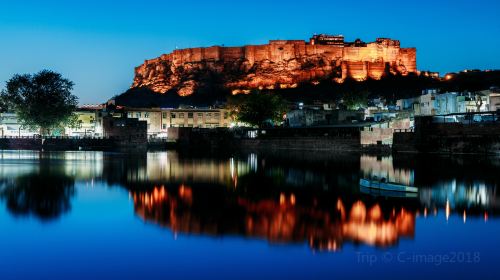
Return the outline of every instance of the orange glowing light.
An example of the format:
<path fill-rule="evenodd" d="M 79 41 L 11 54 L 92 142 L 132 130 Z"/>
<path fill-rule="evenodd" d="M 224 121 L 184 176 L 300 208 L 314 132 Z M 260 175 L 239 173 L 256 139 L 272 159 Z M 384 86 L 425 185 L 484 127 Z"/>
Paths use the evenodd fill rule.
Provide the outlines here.
<path fill-rule="evenodd" d="M 340 198 L 337 201 L 337 209 L 340 213 L 341 215 L 341 219 L 344 220 L 345 220 L 346 217 L 345 212 L 345 208 Z"/>
<path fill-rule="evenodd" d="M 446 202 L 445 213 L 447 222 L 449 220 L 450 212 L 450 205 L 448 199 Z"/>
<path fill-rule="evenodd" d="M 366 220 L 367 213 L 366 208 L 366 207 L 363 202 L 359 201 L 355 203 L 354 204 L 351 209 L 350 215 L 350 219 L 353 221 L 360 221 L 362 222 Z"/>
<path fill-rule="evenodd" d="M 282 193 L 280 195 L 280 200 L 279 198 L 280 205 L 284 205 L 285 203 L 285 198 L 286 200 L 285 195 L 286 194 Z"/>
<path fill-rule="evenodd" d="M 382 212 L 381 207 L 377 204 L 371 208 L 369 212 L 369 218 L 373 221 L 378 221 L 382 219 Z"/>
<path fill-rule="evenodd" d="M 189 187 L 184 186 L 186 185 L 181 185 L 179 189 L 179 195 L 186 203 L 191 204 L 192 202 L 192 189 Z"/>
<path fill-rule="evenodd" d="M 293 205 L 295 205 L 296 201 L 296 198 L 294 194 L 291 194 L 290 199 L 290 203 Z"/>

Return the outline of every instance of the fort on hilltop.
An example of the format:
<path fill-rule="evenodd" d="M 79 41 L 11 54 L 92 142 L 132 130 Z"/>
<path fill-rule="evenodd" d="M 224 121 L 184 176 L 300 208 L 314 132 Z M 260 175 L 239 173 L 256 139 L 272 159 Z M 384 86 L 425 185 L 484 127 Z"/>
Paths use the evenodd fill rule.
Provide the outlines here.
<path fill-rule="evenodd" d="M 175 50 L 169 54 L 165 54 L 155 59 L 147 60 L 140 66 L 135 69 L 135 76 L 132 88 L 145 87 L 159 93 L 176 92 L 181 96 L 192 95 L 198 88 L 206 87 L 208 83 L 219 83 L 234 94 L 241 93 L 247 93 L 253 89 L 293 88 L 304 82 L 316 83 L 325 79 L 331 79 L 340 83 L 349 78 L 359 81 L 370 79 L 378 80 L 387 74 L 399 74 L 404 76 L 410 73 L 417 73 L 416 62 L 416 48 L 401 48 L 398 40 L 383 38 L 377 38 L 375 42 L 366 43 L 358 39 L 353 42 L 346 42 L 341 35 L 334 36 L 321 34 L 315 35 L 307 42 L 303 40 L 271 40 L 267 45 L 250 45 L 239 47 L 226 47 L 216 46 L 204 48 L 192 48 Z"/>

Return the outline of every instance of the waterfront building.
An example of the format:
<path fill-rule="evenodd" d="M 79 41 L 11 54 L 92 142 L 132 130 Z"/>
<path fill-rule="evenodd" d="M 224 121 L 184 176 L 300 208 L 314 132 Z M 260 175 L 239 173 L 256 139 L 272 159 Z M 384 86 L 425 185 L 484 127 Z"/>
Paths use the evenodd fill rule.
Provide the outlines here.
<path fill-rule="evenodd" d="M 326 125 L 326 110 L 322 110 L 307 108 L 299 109 L 290 111 L 286 114 L 286 118 L 287 122 L 290 127 L 305 127 L 319 125 Z"/>
<path fill-rule="evenodd" d="M 77 117 L 77 124 L 73 127 L 69 126 L 56 130 L 51 134 L 59 136 L 88 137 L 99 137 L 103 136 L 102 126 L 103 106 L 101 105 L 85 105 L 80 107 L 74 112 Z M 11 112 L 0 113 L 0 136 L 5 137 L 29 137 L 39 135 L 39 131 L 26 128 L 21 124 L 16 113 Z"/>
<path fill-rule="evenodd" d="M 230 111 L 226 109 L 162 109 L 162 129 L 165 129 L 169 127 L 185 127 L 208 128 L 230 127 L 232 122 L 232 118 L 230 116 Z"/>
<path fill-rule="evenodd" d="M 363 121 L 364 119 L 364 110 L 345 110 L 341 109 L 329 110 L 324 110 L 313 108 L 304 108 L 302 109 L 292 110 L 286 114 L 286 121 L 290 127 L 303 127 L 314 126 L 329 125 L 350 124 Z"/>
<path fill-rule="evenodd" d="M 20 122 L 16 114 L 12 112 L 6 112 L 4 113 L 0 113 L 0 137 L 30 137 L 39 134 L 39 131 L 34 131 L 24 127 Z"/>
<path fill-rule="evenodd" d="M 124 108 L 125 114 L 128 118 L 136 118 L 136 119 L 147 122 L 147 131 L 148 137 L 153 137 L 166 138 L 168 133 L 169 128 L 187 127 L 198 128 L 215 128 L 224 127 L 228 128 L 231 126 L 232 120 L 230 116 L 230 111 L 226 109 L 199 109 L 195 108 L 181 109 L 147 108 Z"/>
<path fill-rule="evenodd" d="M 495 109 L 490 106 L 491 100 L 492 100 L 500 105 L 500 96 L 496 99 L 495 95 L 487 94 L 484 92 L 475 93 L 467 92 L 457 93 L 459 92 L 450 92 L 441 94 L 437 94 L 437 91 L 433 90 L 434 91 L 426 91 L 421 95 L 417 97 L 397 100 L 397 105 L 400 109 L 413 112 L 415 116 L 421 116 L 444 115 L 457 113 L 480 112 L 484 112 Z"/>
<path fill-rule="evenodd" d="M 500 110 L 500 89 L 498 88 L 491 88 L 491 89 L 486 91 L 482 91 L 482 93 L 488 96 L 488 102 L 489 106 L 488 111 L 496 111 Z"/>
<path fill-rule="evenodd" d="M 107 117 L 103 117 L 103 131 L 104 137 L 116 138 L 120 141 L 120 145 L 143 145 L 147 144 L 147 123 L 136 118 L 132 118 L 120 117 L 118 118 L 110 116 L 105 116 Z"/>
<path fill-rule="evenodd" d="M 419 110 L 415 111 L 415 115 L 420 115 L 425 116 L 432 115 L 436 115 L 436 110 L 438 106 L 437 103 L 436 98 L 437 92 L 435 91 L 430 91 L 420 96 L 420 105 L 418 106 Z"/>
<path fill-rule="evenodd" d="M 99 137 L 103 135 L 102 128 L 102 115 L 103 105 L 86 105 L 79 107 L 75 113 L 78 119 L 76 127 L 65 127 L 65 135 L 69 136 L 86 137 Z"/>
<path fill-rule="evenodd" d="M 415 97 L 411 98 L 401 99 L 397 100 L 396 105 L 399 110 L 406 111 L 417 111 L 417 108 L 419 111 L 420 105 L 420 97 Z"/>
<path fill-rule="evenodd" d="M 457 113 L 459 113 L 457 100 L 458 94 L 457 92 L 450 92 L 448 93 L 440 94 L 435 96 L 436 104 L 436 109 L 435 111 L 437 115 L 443 115 Z"/>
<path fill-rule="evenodd" d="M 488 96 L 481 93 L 474 93 L 466 92 L 461 94 L 457 97 L 458 113 L 477 112 L 484 112 L 488 111 L 489 106 L 488 104 L 489 100 Z"/>
<path fill-rule="evenodd" d="M 154 137 L 161 136 L 161 134 L 167 132 L 162 130 L 162 117 L 161 119 L 162 113 L 158 107 L 157 109 L 153 108 L 133 108 L 127 109 L 125 111 L 127 118 L 134 118 L 147 123 L 147 133 L 148 137 Z"/>

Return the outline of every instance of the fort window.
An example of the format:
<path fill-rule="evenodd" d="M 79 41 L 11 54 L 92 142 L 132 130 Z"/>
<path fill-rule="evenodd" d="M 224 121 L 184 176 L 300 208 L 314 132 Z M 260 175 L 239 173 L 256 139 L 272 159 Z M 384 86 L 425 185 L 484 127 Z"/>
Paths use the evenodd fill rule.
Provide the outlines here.
<path fill-rule="evenodd" d="M 193 113 L 188 113 L 188 118 L 193 118 Z"/>
<path fill-rule="evenodd" d="M 171 118 L 176 118 L 176 114 L 175 113 L 171 113 Z"/>
<path fill-rule="evenodd" d="M 139 112 L 137 113 L 136 114 L 136 118 L 140 118 L 141 117 L 141 113 Z"/>
<path fill-rule="evenodd" d="M 184 118 L 184 113 L 180 113 L 179 116 L 179 118 Z"/>
<path fill-rule="evenodd" d="M 165 119 L 167 118 L 167 113 L 166 112 L 162 112 L 162 118 Z"/>

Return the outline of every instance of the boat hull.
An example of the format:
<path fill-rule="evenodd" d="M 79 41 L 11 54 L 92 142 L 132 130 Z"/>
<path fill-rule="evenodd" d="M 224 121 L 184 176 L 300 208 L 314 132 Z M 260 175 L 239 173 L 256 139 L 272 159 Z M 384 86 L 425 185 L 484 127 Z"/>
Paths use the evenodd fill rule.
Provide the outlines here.
<path fill-rule="evenodd" d="M 361 187 L 370 189 L 387 191 L 392 192 L 416 193 L 418 193 L 418 189 L 415 187 L 402 185 L 388 182 L 388 183 L 381 182 L 377 181 L 373 181 L 365 179 L 360 179 L 360 185 Z"/>

